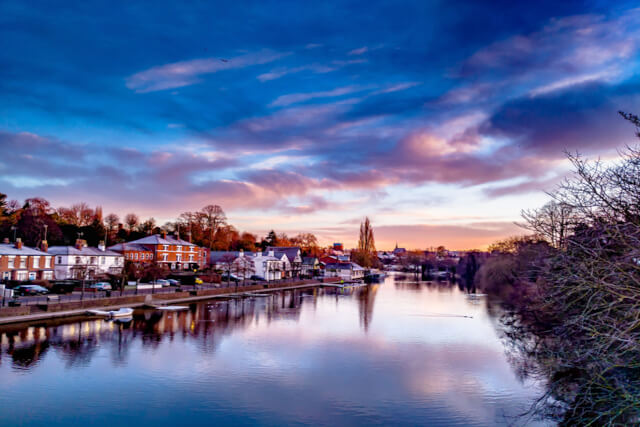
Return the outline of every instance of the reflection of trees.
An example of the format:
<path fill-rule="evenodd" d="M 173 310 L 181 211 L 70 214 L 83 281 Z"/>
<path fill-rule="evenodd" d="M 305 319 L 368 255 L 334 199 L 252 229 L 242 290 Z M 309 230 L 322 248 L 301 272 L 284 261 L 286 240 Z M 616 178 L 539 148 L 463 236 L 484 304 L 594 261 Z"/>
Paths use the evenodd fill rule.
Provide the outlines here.
<path fill-rule="evenodd" d="M 366 333 L 372 320 L 375 298 L 379 285 L 366 285 L 368 286 L 359 287 L 357 291 L 357 295 L 360 323 Z"/>
<path fill-rule="evenodd" d="M 572 342 L 564 339 L 561 331 L 555 331 L 534 322 L 514 312 L 506 312 L 499 321 L 499 330 L 503 337 L 508 359 L 520 380 L 533 379 L 544 383 L 547 391 L 534 403 L 527 416 L 545 419 L 552 419 L 563 425 L 582 425 L 588 421 L 596 425 L 623 425 L 636 424 L 640 419 L 640 408 L 637 403 L 640 398 L 640 379 L 638 375 L 639 362 L 633 365 L 623 363 L 611 365 L 602 371 L 602 375 L 594 376 L 591 367 L 587 362 L 581 367 L 568 362 L 576 351 Z"/>

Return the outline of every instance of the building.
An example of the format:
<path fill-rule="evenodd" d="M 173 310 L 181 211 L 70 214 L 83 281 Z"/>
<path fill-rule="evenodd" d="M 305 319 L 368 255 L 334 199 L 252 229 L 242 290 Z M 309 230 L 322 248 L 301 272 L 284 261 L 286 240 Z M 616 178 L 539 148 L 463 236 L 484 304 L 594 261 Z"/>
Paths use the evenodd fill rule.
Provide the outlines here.
<path fill-rule="evenodd" d="M 209 259 L 211 267 L 224 273 L 230 272 L 235 275 L 241 278 L 249 278 L 254 275 L 258 276 L 268 281 L 277 280 L 283 278 L 285 273 L 285 268 L 283 260 L 274 256 L 274 251 L 256 253 L 239 251 L 215 251 L 210 253 Z M 251 262 L 251 265 L 246 264 Z"/>
<path fill-rule="evenodd" d="M 363 279 L 365 274 L 365 269 L 359 265 L 353 262 L 339 262 L 337 263 L 332 263 L 326 264 L 324 271 L 325 277 L 338 277 L 344 280 L 356 280 Z"/>
<path fill-rule="evenodd" d="M 55 278 L 59 280 L 64 279 L 92 279 L 100 277 L 104 277 L 108 274 L 118 275 L 121 274 L 124 267 L 124 254 L 113 251 L 107 250 L 103 242 L 100 242 L 97 248 L 88 247 L 85 240 L 78 239 L 75 246 L 53 246 L 48 249 L 48 253 L 55 256 L 54 262 L 55 268 Z"/>
<path fill-rule="evenodd" d="M 109 250 L 123 254 L 126 260 L 133 262 L 140 263 L 153 262 L 167 269 L 174 270 L 187 270 L 204 268 L 208 262 L 208 251 L 190 242 L 180 239 L 179 236 L 169 236 L 164 232 L 162 233 L 149 236 L 133 241 L 116 245 L 110 247 Z"/>
<path fill-rule="evenodd" d="M 274 256 L 283 262 L 285 277 L 293 277 L 301 273 L 302 261 L 301 251 L 300 247 L 272 247 L 270 246 L 266 248 L 266 252 L 269 253 L 273 251 Z"/>
<path fill-rule="evenodd" d="M 318 275 L 320 267 L 320 260 L 316 257 L 303 257 L 301 271 L 301 275 L 307 277 L 313 277 Z"/>
<path fill-rule="evenodd" d="M 17 281 L 50 280 L 54 278 L 54 260 L 52 256 L 46 252 L 47 248 L 46 240 L 42 244 L 43 251 L 24 246 L 19 237 L 13 245 L 6 240 L 4 244 L 0 244 L 0 278 L 4 281 Z"/>

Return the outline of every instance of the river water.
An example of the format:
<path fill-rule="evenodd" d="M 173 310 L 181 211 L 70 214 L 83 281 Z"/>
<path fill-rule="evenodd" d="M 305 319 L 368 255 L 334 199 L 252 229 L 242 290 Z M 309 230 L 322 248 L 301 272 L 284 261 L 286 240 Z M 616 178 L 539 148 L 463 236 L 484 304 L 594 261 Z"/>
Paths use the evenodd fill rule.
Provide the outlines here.
<path fill-rule="evenodd" d="M 455 285 L 421 282 L 391 275 L 383 283 L 349 290 L 321 289 L 282 292 L 268 297 L 190 304 L 190 311 L 169 313 L 150 310 L 137 311 L 132 322 L 122 323 L 100 320 L 61 321 L 35 326 L 0 326 L 0 425 L 88 425 L 92 426 L 143 425 L 321 425 L 505 425 L 514 423 L 540 393 L 535 384 L 518 379 L 508 360 L 497 326 L 497 309 L 484 298 L 471 299 Z"/>

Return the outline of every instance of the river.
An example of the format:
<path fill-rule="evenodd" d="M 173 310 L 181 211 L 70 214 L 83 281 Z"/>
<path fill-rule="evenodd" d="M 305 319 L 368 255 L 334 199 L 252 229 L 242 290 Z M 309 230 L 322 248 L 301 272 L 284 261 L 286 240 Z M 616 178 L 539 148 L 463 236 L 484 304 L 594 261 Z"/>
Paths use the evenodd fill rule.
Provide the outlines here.
<path fill-rule="evenodd" d="M 184 312 L 137 311 L 132 322 L 125 323 L 97 320 L 58 321 L 36 326 L 0 326 L 0 425 L 56 426 L 61 425 L 112 426 L 116 425 L 159 426 L 219 424 L 226 425 L 378 425 L 481 426 L 505 425 L 520 421 L 517 416 L 528 409 L 541 390 L 535 384 L 518 378 L 507 357 L 497 326 L 497 309 L 484 298 L 471 299 L 455 285 L 421 282 L 391 275 L 383 283 L 349 290 L 321 289 L 283 292 L 260 298 L 199 302 Z"/>

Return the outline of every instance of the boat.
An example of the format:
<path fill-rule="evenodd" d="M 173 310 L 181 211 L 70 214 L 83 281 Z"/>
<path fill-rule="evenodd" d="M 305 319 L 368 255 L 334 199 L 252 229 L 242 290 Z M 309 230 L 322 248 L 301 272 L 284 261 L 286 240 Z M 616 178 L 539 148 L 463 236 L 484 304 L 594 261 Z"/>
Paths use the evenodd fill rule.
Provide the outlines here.
<path fill-rule="evenodd" d="M 371 270 L 364 278 L 364 281 L 368 283 L 378 283 L 383 281 L 386 276 L 384 272 Z"/>
<path fill-rule="evenodd" d="M 161 306 L 156 308 L 159 310 L 166 311 L 180 311 L 187 310 L 190 308 L 187 306 Z"/>
<path fill-rule="evenodd" d="M 121 308 L 118 310 L 112 310 L 108 311 L 100 310 L 87 310 L 87 314 L 96 316 L 100 316 L 110 318 L 132 317 L 134 309 L 130 308 Z"/>

